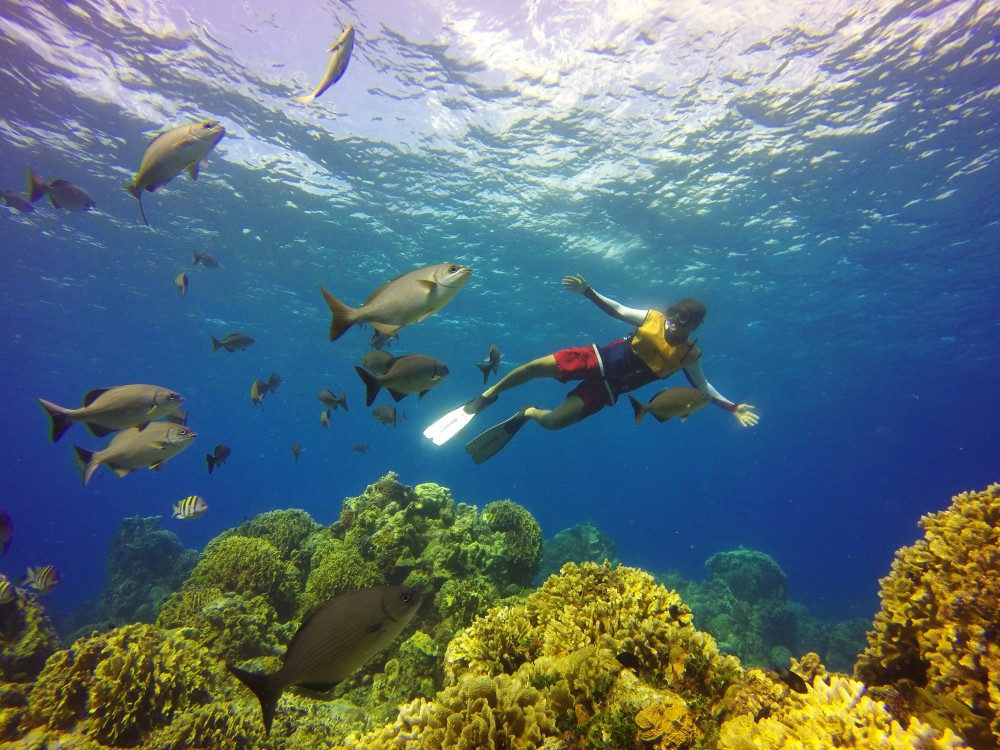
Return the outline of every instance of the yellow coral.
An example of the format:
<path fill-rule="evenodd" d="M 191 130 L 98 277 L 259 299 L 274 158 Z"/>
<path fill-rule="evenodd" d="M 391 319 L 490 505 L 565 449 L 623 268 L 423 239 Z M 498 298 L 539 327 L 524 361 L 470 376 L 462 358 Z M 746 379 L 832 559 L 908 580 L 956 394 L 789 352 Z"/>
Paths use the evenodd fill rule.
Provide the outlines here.
<path fill-rule="evenodd" d="M 868 645 L 855 668 L 855 677 L 873 685 L 898 685 L 907 679 L 936 696 L 958 700 L 970 708 L 975 724 L 960 727 L 966 736 L 993 731 L 993 745 L 1000 744 L 1000 701 L 996 700 L 1000 669 L 995 647 L 1000 619 L 1000 484 L 995 484 L 981 492 L 963 493 L 953 498 L 952 505 L 944 511 L 923 516 L 924 539 L 898 551 L 889 576 L 881 580 L 882 607 L 868 636 Z"/>
<path fill-rule="evenodd" d="M 749 715 L 741 715 L 722 723 L 717 750 L 828 750 L 832 748 L 854 748 L 858 750 L 955 750 L 968 747 L 950 729 L 940 733 L 915 718 L 905 728 L 893 719 L 883 704 L 872 700 L 866 694 L 866 686 L 848 678 L 833 676 L 827 682 L 817 676 L 806 694 L 791 693 L 774 714 L 757 722 Z"/>

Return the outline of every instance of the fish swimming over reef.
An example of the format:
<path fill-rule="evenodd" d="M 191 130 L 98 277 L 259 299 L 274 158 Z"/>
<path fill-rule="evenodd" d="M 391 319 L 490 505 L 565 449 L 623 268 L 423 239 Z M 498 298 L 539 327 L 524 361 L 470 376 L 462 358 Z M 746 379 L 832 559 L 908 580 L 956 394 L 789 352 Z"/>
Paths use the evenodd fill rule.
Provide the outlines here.
<path fill-rule="evenodd" d="M 340 407 L 348 411 L 346 391 L 342 391 L 339 397 L 334 395 L 329 389 L 323 389 L 318 395 L 319 401 L 325 405 L 335 410 Z"/>
<path fill-rule="evenodd" d="M 711 397 L 706 393 L 698 389 L 689 387 L 673 387 L 661 391 L 653 396 L 649 403 L 643 404 L 633 397 L 629 396 L 635 415 L 635 424 L 639 424 L 647 412 L 661 423 L 673 418 L 679 417 L 682 421 L 711 402 Z"/>
<path fill-rule="evenodd" d="M 221 348 L 229 352 L 243 351 L 256 342 L 254 338 L 242 333 L 234 333 L 225 337 L 221 341 L 211 336 L 213 352 L 217 351 Z"/>
<path fill-rule="evenodd" d="M 174 280 L 174 284 L 181 296 L 186 296 L 189 285 L 189 278 L 185 272 L 181 272 Z"/>
<path fill-rule="evenodd" d="M 6 510 L 0 509 L 0 554 L 5 555 L 9 549 L 14 535 L 14 525 L 12 519 Z"/>
<path fill-rule="evenodd" d="M 171 415 L 180 409 L 183 399 L 177 392 L 160 386 L 141 384 L 130 384 L 91 390 L 84 396 L 82 408 L 76 409 L 62 407 L 41 398 L 37 399 L 51 420 L 51 442 L 56 442 L 69 427 L 77 423 L 85 423 L 94 435 L 100 437 L 116 431 L 143 425 Z"/>
<path fill-rule="evenodd" d="M 28 169 L 29 189 L 28 199 L 32 204 L 47 194 L 54 207 L 74 212 L 92 210 L 96 205 L 94 199 L 81 187 L 65 180 L 57 179 L 47 183 L 33 171 Z"/>
<path fill-rule="evenodd" d="M 22 196 L 18 193 L 7 189 L 0 189 L 0 197 L 8 207 L 12 208 L 20 212 L 34 212 L 34 206 L 28 198 Z"/>
<path fill-rule="evenodd" d="M 491 344 L 486 361 L 483 363 L 477 363 L 477 367 L 483 373 L 484 381 L 484 385 L 487 381 L 490 373 L 497 374 L 500 362 L 501 362 L 503 355 L 495 344 Z"/>
<path fill-rule="evenodd" d="M 0 572 L 0 605 L 8 604 L 15 600 L 17 596 L 15 585 L 4 575 Z"/>
<path fill-rule="evenodd" d="M 59 570 L 53 565 L 45 565 L 35 568 L 29 567 L 26 573 L 18 583 L 22 586 L 30 586 L 40 593 L 43 594 L 50 592 L 60 581 L 61 577 Z"/>
<path fill-rule="evenodd" d="M 204 514 L 208 508 L 207 502 L 200 496 L 196 495 L 192 495 L 185 498 L 172 506 L 173 511 L 172 518 L 184 520 L 189 520 L 197 518 Z"/>
<path fill-rule="evenodd" d="M 210 253 L 206 252 L 202 253 L 195 251 L 192 252 L 193 261 L 192 265 L 198 265 L 199 263 L 207 269 L 216 269 L 220 265 L 217 259 Z"/>
<path fill-rule="evenodd" d="M 227 664 L 229 671 L 253 691 L 260 701 L 265 730 L 269 734 L 279 698 L 288 687 L 296 686 L 319 692 L 326 692 L 348 677 L 392 643 L 409 623 L 421 604 L 421 594 L 417 589 L 401 586 L 377 586 L 338 595 L 321 606 L 303 622 L 289 644 L 282 666 L 275 673 L 263 674 L 249 672 Z"/>
<path fill-rule="evenodd" d="M 118 432 L 104 450 L 90 451 L 78 446 L 73 446 L 84 470 L 84 484 L 88 483 L 94 472 L 102 464 L 106 465 L 121 477 L 141 468 L 149 468 L 159 472 L 165 462 L 187 448 L 198 435 L 189 428 L 165 421 L 151 423 L 142 429 L 134 427 Z"/>
<path fill-rule="evenodd" d="M 420 399 L 427 392 L 441 383 L 449 373 L 448 367 L 441 361 L 426 355 L 415 354 L 401 356 L 392 360 L 383 375 L 375 375 L 355 365 L 355 369 L 365 384 L 366 388 L 366 405 L 371 406 L 381 388 L 385 388 L 396 402 L 408 395 L 418 393 Z"/>
<path fill-rule="evenodd" d="M 142 158 L 139 169 L 125 187 L 138 201 L 143 222 L 148 226 L 141 199 L 143 191 L 154 192 L 165 185 L 183 171 L 187 170 L 192 180 L 197 180 L 200 164 L 226 133 L 225 128 L 215 121 L 206 120 L 196 123 L 181 125 L 162 132 L 148 145 Z"/>
<path fill-rule="evenodd" d="M 211 474 L 216 467 L 220 467 L 225 464 L 231 452 L 231 448 L 227 445 L 223 444 L 218 444 L 210 454 L 206 454 L 205 457 L 209 474 Z"/>
<path fill-rule="evenodd" d="M 374 291 L 360 307 L 352 308 L 342 303 L 321 286 L 321 291 L 332 313 L 329 340 L 336 340 L 352 325 L 362 322 L 367 322 L 380 333 L 393 333 L 403 326 L 423 320 L 446 305 L 469 279 L 472 269 L 456 264 L 443 263 L 417 269 L 396 277 Z"/>
<path fill-rule="evenodd" d="M 293 101 L 305 105 L 309 104 L 321 95 L 341 78 L 348 67 L 353 49 L 355 38 L 355 33 L 353 25 L 348 25 L 336 42 L 328 48 L 328 52 L 332 53 L 326 69 L 322 78 L 319 83 L 311 94 L 299 97 L 293 97 Z"/>

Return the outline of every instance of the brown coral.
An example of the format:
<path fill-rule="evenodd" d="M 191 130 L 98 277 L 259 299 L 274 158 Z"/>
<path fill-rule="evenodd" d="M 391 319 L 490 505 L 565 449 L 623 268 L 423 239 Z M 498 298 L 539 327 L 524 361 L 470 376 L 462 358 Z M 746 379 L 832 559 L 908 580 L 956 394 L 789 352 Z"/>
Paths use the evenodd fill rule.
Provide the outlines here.
<path fill-rule="evenodd" d="M 934 695 L 959 701 L 970 709 L 954 728 L 979 746 L 1000 747 L 1000 650 L 997 645 L 1000 622 L 1000 484 L 995 484 L 981 492 L 965 492 L 953 498 L 952 505 L 944 511 L 924 516 L 920 522 L 925 531 L 924 539 L 898 551 L 889 576 L 881 580 L 882 607 L 868 636 L 868 645 L 855 667 L 855 677 L 873 685 L 905 686 L 908 681 Z"/>

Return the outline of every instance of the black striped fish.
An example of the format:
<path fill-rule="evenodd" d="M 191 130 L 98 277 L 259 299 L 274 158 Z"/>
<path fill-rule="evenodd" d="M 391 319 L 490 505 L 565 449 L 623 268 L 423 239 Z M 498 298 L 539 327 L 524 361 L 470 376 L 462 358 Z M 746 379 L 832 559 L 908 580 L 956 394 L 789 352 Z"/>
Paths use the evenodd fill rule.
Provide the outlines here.
<path fill-rule="evenodd" d="M 54 565 L 46 565 L 35 568 L 28 567 L 26 574 L 19 582 L 20 585 L 26 585 L 30 586 L 40 593 L 46 593 L 50 591 L 60 582 L 61 578 L 59 571 Z"/>
<path fill-rule="evenodd" d="M 15 600 L 16 598 L 16 590 L 14 585 L 2 574 L 0 574 L 0 605 L 7 604 Z"/>
<path fill-rule="evenodd" d="M 209 507 L 206 502 L 201 496 L 193 495 L 183 499 L 173 506 L 173 514 L 172 518 L 186 520 L 197 518 L 205 513 Z"/>

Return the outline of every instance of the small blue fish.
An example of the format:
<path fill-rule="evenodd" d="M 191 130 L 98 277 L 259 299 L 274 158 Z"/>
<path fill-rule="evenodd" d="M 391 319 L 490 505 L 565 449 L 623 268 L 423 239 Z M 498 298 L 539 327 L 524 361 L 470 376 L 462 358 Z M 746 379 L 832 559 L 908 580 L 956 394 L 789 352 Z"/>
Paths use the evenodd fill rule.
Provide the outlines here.
<path fill-rule="evenodd" d="M 30 586 L 40 593 L 45 594 L 52 590 L 61 581 L 61 576 L 57 568 L 52 565 L 47 565 L 34 568 L 28 567 L 26 574 L 18 583 L 23 586 L 26 585 Z"/>
<path fill-rule="evenodd" d="M 197 518 L 204 514 L 208 508 L 207 502 L 200 496 L 193 495 L 185 498 L 172 506 L 173 510 L 172 518 L 184 520 L 188 520 Z"/>

